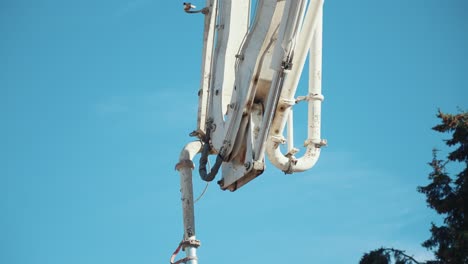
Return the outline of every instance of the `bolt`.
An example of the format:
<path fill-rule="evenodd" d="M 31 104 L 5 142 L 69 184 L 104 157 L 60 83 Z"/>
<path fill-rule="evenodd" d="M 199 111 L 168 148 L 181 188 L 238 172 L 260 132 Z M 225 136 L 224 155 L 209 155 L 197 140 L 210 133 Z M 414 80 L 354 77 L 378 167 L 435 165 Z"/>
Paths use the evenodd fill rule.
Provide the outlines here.
<path fill-rule="evenodd" d="M 223 187 L 224 183 L 224 179 L 222 179 L 217 182 L 219 186 L 220 184 L 220 187 Z"/>

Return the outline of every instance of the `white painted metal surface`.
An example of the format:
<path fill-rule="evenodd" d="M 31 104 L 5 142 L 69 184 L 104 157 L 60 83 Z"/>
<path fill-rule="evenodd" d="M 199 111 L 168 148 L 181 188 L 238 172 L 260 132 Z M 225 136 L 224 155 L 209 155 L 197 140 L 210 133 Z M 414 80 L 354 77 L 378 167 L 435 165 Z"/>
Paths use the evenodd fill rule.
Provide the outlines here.
<path fill-rule="evenodd" d="M 234 87 L 235 75 L 235 70 L 236 56 L 248 30 L 250 0 L 224 0 L 220 6 L 218 25 L 216 26 L 218 35 L 213 63 L 214 67 L 211 84 L 210 95 L 210 111 L 209 115 L 215 127 L 212 131 L 211 138 L 213 148 L 218 152 L 223 144 L 225 133 L 225 116 L 229 110 L 228 106 L 231 100 L 232 92 Z"/>
<path fill-rule="evenodd" d="M 248 121 L 253 97 L 256 94 L 253 92 L 254 86 L 254 79 L 252 78 L 260 60 L 261 48 L 264 47 L 265 38 L 270 28 L 277 1 L 275 0 L 259 0 L 259 5 L 253 26 L 247 36 L 237 57 L 234 88 L 233 94 L 231 100 L 230 106 L 232 110 L 227 115 L 226 131 L 222 148 L 220 154 L 226 162 L 238 154 L 238 152 L 241 147 Z"/>
<path fill-rule="evenodd" d="M 316 0 L 310 2 L 294 53 L 293 63 L 296 67 L 290 73 L 286 80 L 279 100 L 266 149 L 269 159 L 275 166 L 283 171 L 288 173 L 305 171 L 314 166 L 318 159 L 320 153 L 320 149 L 326 142 L 320 138 L 321 104 L 323 97 L 321 90 L 322 30 L 322 12 L 323 0 Z M 309 48 L 311 49 L 309 85 L 309 94 L 305 99 L 309 102 L 308 137 L 304 144 L 306 148 L 305 154 L 301 158 L 297 158 L 292 155 L 284 155 L 278 146 L 285 141 L 282 135 L 292 104 L 299 80 L 307 55 Z"/>
<path fill-rule="evenodd" d="M 319 158 L 321 147 L 327 143 L 321 137 L 321 104 L 323 100 L 321 83 L 322 61 L 322 26 L 323 0 L 258 0 L 254 19 L 250 21 L 251 0 L 206 0 L 206 7 L 200 10 L 193 10 L 192 3 L 184 3 L 184 10 L 188 13 L 197 14 L 202 13 L 205 17 L 204 42 L 197 128 L 193 136 L 197 136 L 200 141 L 189 143 L 182 152 L 176 169 L 180 172 L 183 210 L 184 214 L 184 245 L 189 264 L 197 264 L 196 249 L 199 244 L 195 237 L 195 222 L 194 218 L 192 180 L 193 159 L 197 153 L 201 153 L 200 166 L 200 174 L 205 181 L 213 180 L 218 168 L 221 167 L 221 178 L 218 182 L 222 189 L 235 191 L 265 171 L 265 153 L 273 165 L 286 173 L 302 172 L 314 166 Z M 299 150 L 294 147 L 293 105 L 305 100 L 308 105 L 307 138 L 304 143 L 305 149 L 302 157 L 295 157 Z M 307 57 L 309 53 L 309 87 L 307 95 L 296 97 L 297 86 Z M 207 172 L 206 165 L 208 155 L 217 155 L 216 161 L 211 172 Z M 282 153 L 280 145 L 287 142 L 287 153 Z M 287 138 L 282 135 L 288 123 Z"/>
<path fill-rule="evenodd" d="M 311 168 L 316 162 L 320 153 L 320 149 L 326 142 L 320 138 L 321 103 L 323 99 L 321 92 L 321 40 L 323 0 L 298 0 L 294 1 L 258 0 L 255 17 L 249 26 L 251 0 L 207 0 L 205 19 L 204 44 L 197 133 L 194 134 L 210 145 L 203 155 L 213 154 L 218 155 L 222 173 L 221 188 L 233 191 L 262 173 L 265 167 L 264 158 L 265 152 L 273 165 L 288 173 L 304 171 Z M 296 103 L 295 93 L 309 49 L 311 48 L 309 94 L 301 99 L 308 101 L 308 137 L 305 143 L 305 154 L 299 158 L 294 157 L 298 150 L 294 146 L 293 119 L 292 108 Z M 282 153 L 279 146 L 288 141 L 287 153 Z M 287 139 L 282 135 L 287 122 L 289 123 Z M 211 176 L 203 179 L 213 180 Z"/>
<path fill-rule="evenodd" d="M 196 253 L 196 249 L 199 243 L 196 239 L 195 221 L 194 214 L 194 202 L 193 193 L 192 172 L 194 165 L 192 161 L 196 154 L 200 152 L 202 146 L 200 141 L 196 141 L 190 143 L 185 146 L 180 155 L 178 163 L 175 168 L 179 171 L 180 175 L 181 197 L 183 213 L 184 235 L 183 241 L 185 244 L 183 248 L 186 252 L 187 258 L 189 258 L 188 264 L 197 264 Z"/>
<path fill-rule="evenodd" d="M 209 90 L 211 78 L 212 70 L 212 55 L 214 47 L 214 43 L 215 31 L 217 8 L 218 0 L 207 0 L 206 2 L 207 6 L 204 23 L 204 36 L 203 41 L 204 41 L 202 58 L 201 77 L 200 87 L 199 94 L 199 105 L 198 110 L 197 129 L 198 133 L 205 133 L 206 131 L 205 124 L 206 126 L 206 118 L 208 110 L 208 106 Z M 190 2 L 186 4 L 191 5 Z"/>
<path fill-rule="evenodd" d="M 285 78 L 292 66 L 292 52 L 299 30 L 298 30 L 304 3 L 300 0 L 298 1 L 287 1 L 286 4 L 279 27 L 277 39 L 270 67 L 274 70 L 273 76 L 267 99 L 265 113 L 255 150 L 255 158 L 259 160 L 263 160 L 265 149 L 265 139 L 270 129 L 274 113 L 278 103 L 280 93 L 283 87 Z"/>

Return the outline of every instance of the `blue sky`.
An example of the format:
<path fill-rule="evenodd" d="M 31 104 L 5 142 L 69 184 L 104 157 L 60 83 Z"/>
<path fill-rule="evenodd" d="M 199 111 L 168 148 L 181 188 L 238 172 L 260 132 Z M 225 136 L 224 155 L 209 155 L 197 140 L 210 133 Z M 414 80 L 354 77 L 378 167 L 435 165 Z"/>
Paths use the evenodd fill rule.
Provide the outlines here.
<path fill-rule="evenodd" d="M 187 135 L 196 127 L 197 92 L 200 79 L 202 16 L 185 14 L 179 1 L 129 0 L 73 1 L 43 0 L 2 0 L 0 4 L 0 147 L 0 209 L 0 262 L 12 264 L 167 263 L 183 233 L 178 175 L 174 168 L 183 145 L 193 140 Z M 364 252 L 382 246 L 397 247 L 422 260 L 431 256 L 420 244 L 429 236 L 430 221 L 440 222 L 440 218 L 426 207 L 424 196 L 416 192 L 416 186 L 426 184 L 432 147 L 444 149 L 442 139 L 447 137 L 429 130 L 438 122 L 435 116 L 438 108 L 448 112 L 456 112 L 458 106 L 466 110 L 468 101 L 468 2 L 460 0 L 328 1 L 324 9 L 323 91 L 324 95 L 322 136 L 329 142 L 316 166 L 308 172 L 287 176 L 271 166 L 258 178 L 234 193 L 221 191 L 216 184 L 210 185 L 206 194 L 196 205 L 197 236 L 203 242 L 198 252 L 200 263 L 289 263 L 293 261 L 308 263 L 356 263 Z M 297 144 L 304 140 L 305 127 L 297 121 Z M 195 173 L 195 193 L 200 193 L 205 185 Z M 206 1 L 192 1 L 200 8 Z M 295 113 L 299 120 L 305 116 Z"/>

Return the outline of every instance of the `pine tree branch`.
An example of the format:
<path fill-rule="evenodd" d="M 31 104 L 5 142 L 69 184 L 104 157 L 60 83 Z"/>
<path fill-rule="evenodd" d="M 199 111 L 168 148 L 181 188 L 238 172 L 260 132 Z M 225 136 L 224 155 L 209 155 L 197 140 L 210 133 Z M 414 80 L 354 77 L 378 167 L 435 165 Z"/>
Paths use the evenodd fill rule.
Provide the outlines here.
<path fill-rule="evenodd" d="M 418 261 L 411 256 L 408 255 L 404 253 L 404 251 L 392 248 L 384 248 L 384 250 L 393 252 L 396 256 L 396 254 L 405 257 L 405 258 L 410 260 L 417 264 L 425 264 L 423 263 Z"/>

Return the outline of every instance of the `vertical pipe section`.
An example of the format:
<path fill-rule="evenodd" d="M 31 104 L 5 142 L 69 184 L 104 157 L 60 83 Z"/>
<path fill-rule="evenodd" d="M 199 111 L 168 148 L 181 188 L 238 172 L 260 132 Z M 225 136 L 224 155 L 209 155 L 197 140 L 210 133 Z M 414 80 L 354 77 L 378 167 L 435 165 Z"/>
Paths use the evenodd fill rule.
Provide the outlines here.
<path fill-rule="evenodd" d="M 317 145 L 322 144 L 321 133 L 321 104 L 324 99 L 322 92 L 322 77 L 321 73 L 322 69 L 322 20 L 323 12 L 319 12 L 317 15 L 317 24 L 313 41 L 310 48 L 309 75 L 309 77 L 308 114 L 308 139 L 312 144 Z"/>
<path fill-rule="evenodd" d="M 287 147 L 288 152 L 291 152 L 293 150 L 294 146 L 294 142 L 293 123 L 293 110 L 291 109 L 288 116 L 287 127 L 287 143 L 288 149 Z"/>
<path fill-rule="evenodd" d="M 208 106 L 209 86 L 210 86 L 212 71 L 212 56 L 214 47 L 215 29 L 217 13 L 217 4 L 218 0 L 206 0 L 206 6 L 209 10 L 208 14 L 205 14 L 204 26 L 204 30 L 203 43 L 204 41 L 202 60 L 201 77 L 199 95 L 199 105 L 198 112 L 197 127 L 199 131 L 205 132 L 206 118 L 208 111 L 209 111 Z"/>
<path fill-rule="evenodd" d="M 314 54 L 318 53 L 317 46 L 319 42 L 321 53 L 322 10 L 323 4 L 323 0 L 311 0 L 304 21 L 294 52 L 293 63 L 293 68 L 284 82 L 284 86 L 270 131 L 269 137 L 267 143 L 266 151 L 272 164 L 278 168 L 288 173 L 304 171 L 309 169 L 315 165 L 320 153 L 320 146 L 324 144 L 315 133 L 320 130 L 320 108 L 323 98 L 320 93 L 315 93 L 313 88 L 309 88 L 309 94 L 306 98 L 313 104 L 309 110 L 315 111 L 309 119 L 312 123 L 308 125 L 308 138 L 304 144 L 307 148 L 303 157 L 293 160 L 282 154 L 279 145 L 280 139 L 286 124 L 291 107 L 290 103 L 294 98 L 297 87 L 309 49 L 312 49 Z M 317 79 L 310 84 L 316 85 L 316 82 L 321 82 L 321 77 L 316 75 L 317 71 L 320 75 L 321 69 L 321 58 L 314 57 L 309 59 L 320 62 L 313 62 L 314 72 L 309 78 Z"/>
<path fill-rule="evenodd" d="M 197 264 L 198 262 L 196 256 L 196 248 L 200 245 L 196 238 L 194 212 L 193 184 L 192 181 L 192 171 L 194 168 L 193 159 L 195 155 L 201 151 L 202 147 L 202 143 L 197 140 L 186 145 L 182 151 L 179 158 L 179 162 L 176 167 L 180 174 L 181 197 L 183 213 L 184 235 L 183 248 L 186 252 L 187 258 L 189 259 L 188 264 Z"/>
<path fill-rule="evenodd" d="M 198 261 L 196 253 L 196 247 L 188 247 L 184 250 L 186 251 L 186 256 L 189 260 L 185 263 L 190 264 L 198 264 Z"/>

